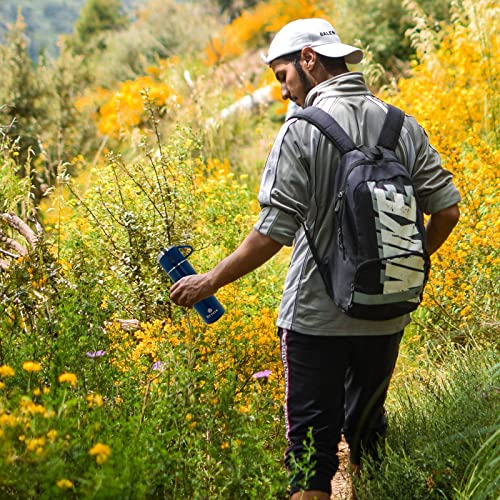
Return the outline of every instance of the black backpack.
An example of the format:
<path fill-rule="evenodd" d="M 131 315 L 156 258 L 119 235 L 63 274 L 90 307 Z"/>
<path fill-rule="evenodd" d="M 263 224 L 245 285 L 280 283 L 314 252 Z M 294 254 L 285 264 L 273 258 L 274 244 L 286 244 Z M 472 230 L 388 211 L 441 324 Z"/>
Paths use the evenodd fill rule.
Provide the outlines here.
<path fill-rule="evenodd" d="M 376 147 L 356 146 L 332 116 L 317 107 L 312 106 L 294 113 L 293 117 L 307 120 L 323 132 L 335 145 L 341 153 L 341 162 L 337 170 L 333 189 L 335 217 L 335 225 L 332 239 L 324 256 L 320 256 L 305 225 L 305 233 L 313 256 L 323 279 L 328 293 L 338 307 L 351 317 L 370 320 L 386 320 L 406 314 L 418 307 L 429 274 L 430 262 L 425 243 L 425 230 L 422 213 L 418 205 L 412 180 L 407 169 L 399 160 L 394 152 L 404 120 L 404 112 L 390 105 Z"/>

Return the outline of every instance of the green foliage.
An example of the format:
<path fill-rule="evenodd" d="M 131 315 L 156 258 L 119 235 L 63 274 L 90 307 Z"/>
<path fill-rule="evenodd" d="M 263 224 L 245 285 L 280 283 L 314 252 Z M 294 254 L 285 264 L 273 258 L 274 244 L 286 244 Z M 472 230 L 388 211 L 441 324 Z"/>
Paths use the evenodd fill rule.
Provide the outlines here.
<path fill-rule="evenodd" d="M 15 21 L 20 10 L 27 25 L 26 34 L 29 40 L 28 54 L 35 63 L 41 55 L 51 58 L 57 57 L 59 52 L 58 45 L 58 36 L 73 33 L 74 24 L 78 17 L 85 0 L 36 0 L 3 0 L 0 4 L 0 19 L 8 24 Z M 123 0 L 125 11 L 129 12 L 137 5 L 144 2 L 144 0 Z M 6 27 L 0 23 L 0 39 L 2 38 Z"/>
<path fill-rule="evenodd" d="M 20 10 L 26 22 L 27 27 L 26 34 L 29 40 L 28 53 L 32 60 L 36 61 L 41 53 L 45 53 L 49 58 L 57 55 L 56 41 L 59 34 L 70 33 L 73 29 L 74 22 L 78 16 L 79 11 L 85 0 L 39 0 L 35 3 L 31 0 L 3 0 L 0 4 L 0 18 L 8 23 L 15 22 Z M 5 26 L 0 25 L 0 35 L 4 34 Z"/>
<path fill-rule="evenodd" d="M 374 64 L 381 65 L 385 71 L 393 75 L 398 75 L 407 70 L 405 66 L 410 58 L 414 51 L 406 32 L 415 27 L 415 22 L 411 15 L 417 9 L 427 17 L 427 25 L 432 27 L 438 33 L 441 29 L 440 23 L 444 21 L 450 21 L 451 11 L 451 0 L 441 0 L 437 1 L 421 0 L 402 2 L 398 0 L 341 0 L 335 4 L 335 27 L 343 40 L 349 40 L 367 49 Z M 373 84 L 387 83 L 388 77 L 381 73 Z"/>
<path fill-rule="evenodd" d="M 44 109 L 49 110 L 43 129 L 39 132 L 40 157 L 36 163 L 37 171 L 37 183 L 43 184 L 42 193 L 55 185 L 57 176 L 63 165 L 68 165 L 76 157 L 84 157 L 93 156 L 102 140 L 97 137 L 95 124 L 89 111 L 76 109 L 75 101 L 82 94 L 92 78 L 89 67 L 85 64 L 81 56 L 74 56 L 64 51 L 57 60 L 41 60 L 37 68 L 37 76 L 44 89 L 44 94 L 41 104 Z"/>
<path fill-rule="evenodd" d="M 20 169 L 18 158 L 19 158 L 19 146 L 11 141 L 2 129 L 0 129 L 0 149 L 1 153 L 0 160 L 0 177 L 2 180 L 0 187 L 0 213 L 16 211 L 19 205 L 22 205 L 23 200 L 29 199 L 30 184 L 28 179 L 24 177 L 20 180 L 17 174 Z M 25 215 L 24 209 L 22 214 Z"/>
<path fill-rule="evenodd" d="M 65 53 L 57 61 L 47 61 L 42 58 L 38 66 L 34 66 L 28 55 L 25 34 L 26 25 L 20 17 L 7 34 L 5 45 L 0 46 L 0 66 L 3 76 L 0 82 L 0 128 L 11 140 L 16 142 L 19 168 L 18 175 L 22 177 L 29 175 L 35 197 L 38 201 L 54 183 L 62 163 L 68 162 L 77 155 L 89 153 L 89 149 L 95 150 L 96 138 L 95 126 L 90 116 L 85 117 L 74 106 L 75 99 L 89 81 L 88 67 L 83 64 L 81 59 Z"/>
<path fill-rule="evenodd" d="M 307 434 L 307 436 L 303 443 L 304 445 L 304 453 L 299 462 L 292 453 L 290 459 L 290 463 L 291 475 L 296 477 L 297 481 L 297 484 L 301 491 L 307 490 L 311 480 L 314 476 L 316 472 L 314 469 L 316 462 L 313 458 L 316 451 L 314 444 L 313 430 L 309 427 Z"/>
<path fill-rule="evenodd" d="M 81 210 L 94 220 L 89 228 L 80 213 L 73 229 L 67 222 L 56 237 L 64 242 L 64 248 L 44 237 L 26 257 L 11 261 L 9 268 L 0 275 L 0 497 L 4 498 L 62 498 L 73 494 L 81 498 L 189 498 L 212 496 L 274 499 L 285 497 L 286 477 L 280 458 L 283 443 L 281 406 L 271 395 L 277 384 L 253 379 L 247 374 L 256 358 L 266 358 L 268 351 L 254 352 L 246 342 L 236 342 L 231 335 L 221 336 L 215 344 L 207 340 L 205 331 L 194 324 L 172 323 L 172 331 L 180 334 L 176 342 L 163 328 L 165 321 L 141 324 L 127 330 L 109 324 L 110 317 L 124 312 L 152 319 L 166 317 L 161 309 L 142 312 L 142 299 L 134 273 L 141 272 L 144 281 L 161 280 L 165 289 L 167 279 L 156 263 L 156 244 L 167 244 L 170 238 L 191 237 L 192 221 L 185 205 L 192 201 L 193 182 L 189 175 L 194 143 L 187 132 L 181 130 L 170 144 L 155 144 L 159 153 L 144 142 L 138 164 L 130 164 L 111 154 L 100 179 L 102 189 L 85 194 L 79 201 Z M 141 345 L 155 345 L 155 355 L 136 352 Z M 230 351 L 240 362 L 224 365 Z"/>
<path fill-rule="evenodd" d="M 69 253 L 62 256 L 72 262 L 79 262 L 86 256 L 85 266 L 75 266 L 74 271 L 79 273 L 79 279 L 111 291 L 116 309 L 138 319 L 162 316 L 160 310 L 166 310 L 163 298 L 168 278 L 163 274 L 159 274 L 156 258 L 160 250 L 174 243 L 193 242 L 193 208 L 196 212 L 196 199 L 194 193 L 194 175 L 195 161 L 190 157 L 194 142 L 188 131 L 179 131 L 170 144 L 164 146 L 159 140 L 153 145 L 145 139 L 140 145 L 140 158 L 130 164 L 120 155 L 109 154 L 107 164 L 97 171 L 98 179 L 95 187 L 83 196 L 79 195 L 71 188 L 84 210 L 85 219 L 74 228 L 76 240 L 82 242 Z M 77 236 L 84 225 L 85 229 L 81 237 Z"/>
<path fill-rule="evenodd" d="M 251 8 L 257 4 L 257 0 L 216 0 L 222 13 L 227 13 L 229 17 L 229 20 L 232 20 L 239 16 L 243 10 Z"/>
<path fill-rule="evenodd" d="M 165 364 L 161 371 L 138 372 L 133 367 L 125 374 L 114 369 L 107 359 L 107 354 L 93 359 L 81 354 L 75 384 L 56 381 L 48 386 L 45 369 L 37 373 L 25 373 L 17 360 L 11 360 L 17 375 L 7 379 L 1 396 L 3 408 L 10 412 L 9 425 L 1 445 L 0 472 L 0 491 L 2 498 L 64 498 L 66 493 L 55 485 L 62 479 L 71 480 L 72 486 L 68 489 L 80 498 L 198 498 L 210 496 L 222 498 L 257 498 L 270 499 L 285 498 L 286 480 L 278 457 L 282 439 L 270 438 L 278 435 L 277 420 L 272 416 L 277 409 L 271 406 L 255 387 L 249 414 L 238 411 L 236 377 L 229 371 L 224 378 L 218 377 L 216 367 L 209 361 L 195 369 L 197 350 L 175 348 L 165 345 L 162 354 Z M 103 454 L 101 464 L 89 452 L 98 442 L 109 448 L 110 455 Z"/>
<path fill-rule="evenodd" d="M 118 31 L 126 28 L 129 22 L 127 17 L 124 13 L 121 0 L 87 0 L 81 11 L 80 16 L 75 24 L 75 31 L 74 36 L 71 40 L 74 51 L 79 54 L 91 53 L 96 50 L 102 50 L 106 48 L 105 35 L 108 32 Z"/>
<path fill-rule="evenodd" d="M 150 65 L 157 64 L 158 59 L 182 54 L 184 59 L 194 53 L 202 51 L 212 31 L 216 30 L 217 18 L 210 4 L 202 3 L 180 3 L 173 0 L 148 0 L 137 12 L 137 16 L 128 26 L 121 29 L 104 31 L 98 38 L 99 42 L 99 49 L 94 51 L 92 43 L 82 49 L 86 57 L 85 63 L 91 68 L 95 84 L 106 87 L 113 86 L 116 82 L 134 78 L 145 73 Z M 193 18 L 204 20 L 193 31 L 191 27 Z M 67 49 L 71 51 L 74 44 L 72 37 L 66 40 Z"/>
<path fill-rule="evenodd" d="M 35 153 L 39 151 L 37 137 L 41 129 L 41 124 L 46 118 L 46 111 L 42 107 L 40 102 L 43 91 L 36 77 L 36 72 L 27 52 L 27 44 L 25 36 L 26 25 L 20 16 L 15 24 L 11 25 L 6 35 L 6 44 L 0 47 L 0 67 L 2 71 L 2 77 L 0 81 L 0 124 L 9 136 L 18 139 L 21 164 L 25 163 L 32 149 Z"/>
<path fill-rule="evenodd" d="M 498 450 L 500 445 L 500 423 L 497 419 L 495 429 L 489 437 L 484 441 L 471 460 L 464 475 L 461 487 L 457 493 L 456 498 L 462 500 L 473 498 L 479 500 L 486 500 L 492 498 L 498 498 L 500 495 L 500 458 L 498 454 Z M 496 371 L 498 372 L 500 365 L 496 365 Z"/>
<path fill-rule="evenodd" d="M 401 491 L 405 491 L 405 498 L 418 500 L 426 498 L 452 498 L 466 472 L 469 463 L 469 471 L 475 464 L 473 458 L 477 450 L 498 427 L 497 411 L 499 400 L 497 389 L 499 371 L 494 369 L 496 358 L 496 350 L 459 350 L 451 347 L 442 351 L 439 363 L 427 359 L 428 365 L 395 389 L 395 400 L 388 408 L 390 427 L 385 447 L 380 451 L 381 462 L 365 464 L 364 471 L 357 487 L 360 498 L 372 499 L 385 498 L 395 499 L 400 497 Z M 485 450 L 485 475 L 481 472 L 469 486 L 469 490 L 483 480 L 482 489 L 495 488 L 495 481 L 494 456 Z"/>
<path fill-rule="evenodd" d="M 205 327 L 194 313 L 171 306 L 168 297 L 170 282 L 155 260 L 160 249 L 171 244 L 189 243 L 197 249 L 190 260 L 201 273 L 235 249 L 257 216 L 256 182 L 279 124 L 270 112 L 236 116 L 207 128 L 208 119 L 247 90 L 240 69 L 218 68 L 228 78 L 220 85 L 216 69 L 204 68 L 199 57 L 208 33 L 219 22 L 208 4 L 150 0 L 127 27 L 103 30 L 84 48 L 98 47 L 91 56 L 75 55 L 66 45 L 56 61 L 41 58 L 37 68 L 29 63 L 24 27 L 19 22 L 1 51 L 0 102 L 17 104 L 3 109 L 0 166 L 0 211 L 13 211 L 37 231 L 37 243 L 30 247 L 16 231 L 2 223 L 0 289 L 0 498 L 285 498 L 286 474 L 280 460 L 285 446 L 278 345 L 274 323 L 287 263 L 287 250 L 255 272 L 217 293 L 227 312 L 217 324 Z M 361 498 L 404 498 L 486 498 L 498 489 L 498 421 L 496 417 L 498 373 L 491 370 L 496 361 L 491 333 L 488 341 L 476 346 L 466 335 L 467 350 L 444 349 L 441 338 L 424 345 L 422 340 L 404 346 L 406 359 L 415 369 L 388 404 L 391 428 L 380 464 L 368 463 L 358 485 Z M 151 120 L 141 132 L 126 133 L 115 151 L 106 151 L 106 138 L 98 139 L 90 119 L 73 108 L 73 100 L 97 84 L 113 87 L 116 81 L 144 73 L 148 63 L 178 53 L 196 80 L 175 124 L 170 114 L 159 114 L 143 95 Z M 384 68 L 396 67 L 411 52 L 401 34 L 413 23 L 399 4 L 390 1 L 341 2 L 345 11 L 336 27 L 345 40 L 361 39 L 373 48 L 374 80 L 384 77 Z M 52 210 L 45 212 L 46 232 L 39 230 L 31 184 L 54 186 Z M 448 2 L 421 2 L 425 13 L 436 20 L 446 19 Z M 3 233 L 28 250 L 22 257 L 5 251 Z M 177 80 L 163 68 L 157 78 L 179 90 L 182 68 L 176 66 Z M 306 460 L 296 467 L 305 477 L 311 473 L 312 440 Z M 254 379 L 253 372 L 272 367 L 270 379 Z M 464 330 L 448 328 L 447 334 L 457 340 Z M 423 347 L 433 354 L 420 361 Z M 63 176 L 74 196 L 64 191 Z M 481 330 L 470 320 L 472 335 Z M 407 2 L 409 12 L 423 14 Z M 101 22 L 87 17 L 87 26 Z M 36 154 L 30 162 L 29 145 Z M 494 329 L 494 319 L 483 328 Z"/>
<path fill-rule="evenodd" d="M 93 14 L 103 21 L 94 21 L 99 25 L 94 37 L 101 45 L 99 50 L 90 56 L 75 55 L 70 49 L 72 40 L 79 40 L 79 35 L 67 39 L 60 56 L 55 60 L 40 58 L 37 68 L 30 60 L 27 49 L 26 25 L 21 17 L 12 27 L 6 36 L 5 45 L 0 46 L 0 64 L 3 76 L 0 82 L 0 125 L 11 138 L 18 140 L 20 163 L 19 176 L 28 175 L 24 167 L 29 156 L 33 157 L 29 174 L 37 202 L 53 186 L 63 164 L 70 165 L 76 156 L 95 154 L 100 142 L 89 110 L 81 112 L 74 107 L 75 100 L 92 84 L 111 84 L 121 79 L 131 78 L 140 73 L 160 55 L 171 54 L 177 50 L 196 49 L 208 35 L 208 31 L 196 30 L 196 37 L 186 38 L 184 30 L 176 27 L 187 25 L 192 14 L 192 8 L 164 2 L 157 4 L 153 1 L 142 12 L 136 23 L 127 30 L 113 30 L 124 23 L 120 16 L 119 5 L 104 3 L 105 11 L 101 18 L 100 3 L 89 3 L 82 19 L 81 30 L 85 24 L 93 25 Z M 164 30 L 166 21 L 173 23 L 174 29 Z M 207 10 L 203 7 L 196 7 L 200 16 Z M 93 42 L 84 43 L 92 53 Z M 205 22 L 206 30 L 210 29 L 211 22 Z M 88 26 L 88 33 L 95 28 Z"/>

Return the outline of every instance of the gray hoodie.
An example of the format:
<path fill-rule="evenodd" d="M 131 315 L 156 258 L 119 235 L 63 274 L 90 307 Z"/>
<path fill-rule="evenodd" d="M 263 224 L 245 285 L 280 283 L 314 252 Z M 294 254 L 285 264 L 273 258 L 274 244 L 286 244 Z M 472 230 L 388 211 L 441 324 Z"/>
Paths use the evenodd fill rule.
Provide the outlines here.
<path fill-rule="evenodd" d="M 320 255 L 324 254 L 334 226 L 334 219 L 332 187 L 340 157 L 335 147 L 317 128 L 302 120 L 290 119 L 282 126 L 267 160 L 258 197 L 262 209 L 254 229 L 282 244 L 294 247 L 286 279 L 277 322 L 278 326 L 304 334 L 332 336 L 355 335 L 383 335 L 399 332 L 411 321 L 408 315 L 385 321 L 373 321 L 354 319 L 339 310 L 328 296 L 306 239 L 302 223 L 306 224 Z M 356 144 L 372 146 L 376 143 L 386 114 L 387 106 L 369 92 L 361 73 L 351 72 L 330 79 L 313 88 L 307 96 L 305 106 L 315 105 L 331 113 Z M 406 116 L 396 153 L 411 174 L 422 210 L 428 215 L 460 202 L 460 194 L 452 182 L 452 175 L 442 167 L 438 153 L 432 148 L 424 131 L 412 117 Z"/>

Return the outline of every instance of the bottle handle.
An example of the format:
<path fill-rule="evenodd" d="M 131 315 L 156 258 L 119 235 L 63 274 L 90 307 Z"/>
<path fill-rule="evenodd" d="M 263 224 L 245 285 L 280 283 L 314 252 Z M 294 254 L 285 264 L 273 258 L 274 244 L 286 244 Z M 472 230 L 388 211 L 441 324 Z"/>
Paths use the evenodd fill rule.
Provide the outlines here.
<path fill-rule="evenodd" d="M 176 247 L 180 250 L 183 249 L 187 249 L 190 251 L 186 254 L 185 254 L 181 252 L 185 259 L 186 259 L 193 253 L 194 249 L 191 245 L 179 245 Z"/>

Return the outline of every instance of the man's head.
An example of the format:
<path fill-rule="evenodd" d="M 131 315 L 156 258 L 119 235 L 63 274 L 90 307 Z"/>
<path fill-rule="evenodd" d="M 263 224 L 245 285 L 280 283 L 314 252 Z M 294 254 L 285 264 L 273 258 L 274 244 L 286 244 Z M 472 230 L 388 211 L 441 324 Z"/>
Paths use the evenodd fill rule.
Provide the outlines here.
<path fill-rule="evenodd" d="M 322 19 L 299 19 L 288 24 L 281 29 L 273 39 L 267 56 L 262 59 L 271 66 L 281 86 L 283 98 L 292 100 L 300 106 L 304 106 L 305 96 L 314 86 L 336 75 L 348 71 L 345 63 L 359 63 L 364 55 L 359 48 L 343 44 L 330 23 Z"/>

